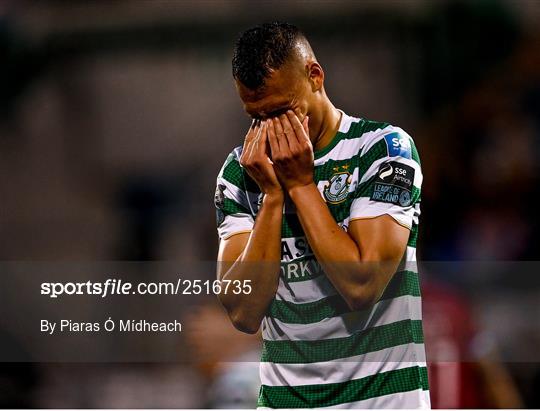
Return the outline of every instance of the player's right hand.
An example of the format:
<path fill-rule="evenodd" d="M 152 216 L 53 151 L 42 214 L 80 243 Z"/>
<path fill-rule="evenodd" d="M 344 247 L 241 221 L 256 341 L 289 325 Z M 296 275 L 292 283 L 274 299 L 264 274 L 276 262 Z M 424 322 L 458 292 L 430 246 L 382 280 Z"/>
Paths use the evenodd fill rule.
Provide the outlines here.
<path fill-rule="evenodd" d="M 240 159 L 240 163 L 246 170 L 249 175 L 258 185 L 261 190 L 264 194 L 276 194 L 283 195 L 283 191 L 275 173 L 272 162 L 268 155 L 268 137 L 267 133 L 268 129 L 268 121 L 254 120 L 246 135 L 242 153 Z"/>

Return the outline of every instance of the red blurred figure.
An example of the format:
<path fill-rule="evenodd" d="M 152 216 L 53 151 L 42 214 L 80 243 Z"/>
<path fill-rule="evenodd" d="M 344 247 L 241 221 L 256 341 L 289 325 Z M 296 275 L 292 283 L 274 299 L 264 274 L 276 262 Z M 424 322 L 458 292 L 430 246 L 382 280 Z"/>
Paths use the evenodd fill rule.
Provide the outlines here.
<path fill-rule="evenodd" d="M 465 299 L 450 287 L 432 280 L 422 282 L 424 334 L 428 364 L 431 404 L 433 409 L 490 408 L 521 408 L 523 405 L 519 394 L 503 363 L 499 361 L 493 340 L 480 332 L 474 323 L 471 309 Z"/>

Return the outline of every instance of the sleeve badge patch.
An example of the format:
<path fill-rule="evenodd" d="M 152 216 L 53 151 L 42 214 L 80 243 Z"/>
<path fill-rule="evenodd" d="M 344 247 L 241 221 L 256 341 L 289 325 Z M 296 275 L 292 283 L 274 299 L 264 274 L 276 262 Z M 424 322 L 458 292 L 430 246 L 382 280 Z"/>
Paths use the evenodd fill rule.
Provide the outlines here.
<path fill-rule="evenodd" d="M 413 185 L 415 172 L 414 168 L 402 163 L 393 161 L 381 165 L 374 180 L 372 193 L 370 199 L 374 201 L 398 205 L 404 207 L 410 206 L 412 198 L 411 192 Z"/>
<path fill-rule="evenodd" d="M 401 157 L 411 159 L 412 155 L 412 151 L 410 139 L 396 132 L 395 133 L 391 133 L 384 136 L 385 141 L 387 146 L 388 155 L 391 157 Z"/>

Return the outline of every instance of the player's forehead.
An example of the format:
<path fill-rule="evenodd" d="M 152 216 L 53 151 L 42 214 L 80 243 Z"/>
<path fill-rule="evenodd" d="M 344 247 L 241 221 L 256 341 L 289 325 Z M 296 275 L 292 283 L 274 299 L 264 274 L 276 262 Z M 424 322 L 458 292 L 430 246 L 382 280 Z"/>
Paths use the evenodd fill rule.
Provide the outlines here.
<path fill-rule="evenodd" d="M 251 117 L 268 117 L 291 108 L 292 103 L 294 96 L 290 93 L 285 94 L 279 93 L 273 93 L 262 97 L 262 98 L 244 101 L 244 109 Z"/>
<path fill-rule="evenodd" d="M 290 108 L 295 98 L 294 88 L 294 84 L 290 84 L 284 76 L 271 76 L 265 83 L 264 87 L 257 90 L 250 90 L 237 81 L 237 88 L 241 99 L 244 105 L 244 110 L 253 117 L 265 117 L 277 112 Z"/>

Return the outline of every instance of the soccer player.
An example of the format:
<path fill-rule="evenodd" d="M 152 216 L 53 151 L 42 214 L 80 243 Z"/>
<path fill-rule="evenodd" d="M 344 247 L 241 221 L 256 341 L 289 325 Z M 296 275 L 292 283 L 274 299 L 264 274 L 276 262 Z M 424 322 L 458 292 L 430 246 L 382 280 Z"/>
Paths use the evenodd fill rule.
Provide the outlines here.
<path fill-rule="evenodd" d="M 219 238 L 218 279 L 251 283 L 251 293 L 222 292 L 219 297 L 234 325 L 241 331 L 255 333 L 262 326 L 263 348 L 260 370 L 261 385 L 258 406 L 273 408 L 337 407 L 342 408 L 426 408 L 430 406 L 422 331 L 419 281 L 414 262 L 418 228 L 420 193 L 422 178 L 418 154 L 411 137 L 400 128 L 384 123 L 353 117 L 334 107 L 324 91 L 325 74 L 306 38 L 296 27 L 285 23 L 270 23 L 252 28 L 242 33 L 235 45 L 232 67 L 237 89 L 245 110 L 254 119 L 242 146 L 232 150 L 219 174 L 215 198 Z"/>

